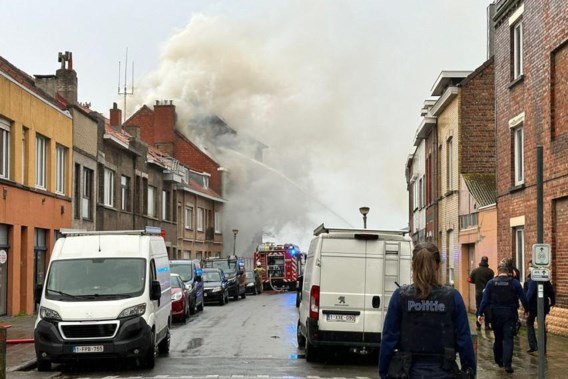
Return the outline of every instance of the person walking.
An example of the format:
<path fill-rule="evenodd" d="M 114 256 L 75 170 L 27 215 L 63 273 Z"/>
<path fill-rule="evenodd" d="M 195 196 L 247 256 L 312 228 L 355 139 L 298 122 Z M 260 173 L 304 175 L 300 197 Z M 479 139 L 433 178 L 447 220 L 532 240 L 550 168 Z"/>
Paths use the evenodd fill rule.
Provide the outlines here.
<path fill-rule="evenodd" d="M 480 261 L 479 266 L 472 271 L 469 276 L 468 281 L 475 285 L 476 297 L 476 309 L 479 309 L 483 295 L 483 291 L 488 281 L 494 277 L 494 271 L 489 267 L 488 260 L 488 256 L 483 256 Z M 488 311 L 486 311 L 484 320 L 485 322 L 485 330 L 491 330 L 490 323 L 490 315 Z M 481 330 L 481 325 L 476 319 L 476 324 L 477 330 Z"/>
<path fill-rule="evenodd" d="M 438 278 L 440 263 L 440 252 L 435 244 L 427 242 L 417 244 L 414 249 L 412 258 L 413 284 L 396 289 L 390 300 L 382 331 L 379 359 L 379 378 L 401 377 L 414 378 L 433 378 L 438 379 L 455 378 L 459 371 L 456 361 L 456 353 L 460 354 L 461 372 L 467 373 L 464 377 L 475 378 L 476 362 L 465 304 L 459 292 L 452 287 L 439 285 Z"/>
<path fill-rule="evenodd" d="M 538 350 L 537 340 L 534 326 L 535 320 L 537 317 L 537 300 L 538 282 L 531 279 L 531 275 L 530 273 L 525 284 L 527 288 L 526 295 L 529 307 L 528 310 L 528 315 L 526 321 L 528 342 L 529 346 L 528 353 L 532 353 Z M 555 295 L 553 287 L 550 281 L 544 281 L 543 283 L 544 310 L 544 350 L 546 354 L 546 343 L 547 339 L 546 332 L 546 317 L 547 315 L 555 304 Z"/>
<path fill-rule="evenodd" d="M 483 315 L 488 306 L 491 310 L 491 322 L 495 338 L 493 346 L 493 353 L 495 362 L 501 367 L 505 367 L 506 373 L 513 373 L 512 363 L 513 347 L 513 338 L 518 318 L 519 299 L 527 313 L 528 309 L 528 303 L 524 292 L 519 281 L 514 279 L 510 274 L 509 266 L 505 262 L 501 262 L 498 267 L 498 275 L 489 281 L 484 289 L 482 301 L 476 315 L 479 323 L 483 322 Z"/>

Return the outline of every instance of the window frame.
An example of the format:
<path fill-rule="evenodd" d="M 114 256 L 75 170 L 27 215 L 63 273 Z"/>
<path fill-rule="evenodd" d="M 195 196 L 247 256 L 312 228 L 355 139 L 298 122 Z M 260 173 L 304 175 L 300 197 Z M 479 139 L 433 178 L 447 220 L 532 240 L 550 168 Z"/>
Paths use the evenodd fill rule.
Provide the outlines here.
<path fill-rule="evenodd" d="M 107 167 L 104 167 L 104 178 L 103 199 L 103 203 L 105 206 L 114 207 L 114 176 L 115 172 Z"/>
<path fill-rule="evenodd" d="M 524 246 L 525 240 L 524 229 L 524 225 L 522 226 L 513 227 L 514 251 L 515 255 L 514 260 L 516 268 L 520 271 L 520 277 L 518 278 L 520 282 L 524 282 L 526 276 L 525 273 L 525 251 Z"/>
<path fill-rule="evenodd" d="M 130 177 L 129 177 L 125 175 L 121 175 L 121 210 L 124 211 L 130 211 L 130 195 L 129 197 L 130 189 Z"/>
<path fill-rule="evenodd" d="M 214 232 L 217 233 L 221 233 L 221 212 L 217 211 L 215 211 L 214 214 Z"/>
<path fill-rule="evenodd" d="M 68 150 L 64 145 L 56 144 L 56 181 L 55 192 L 62 195 L 65 195 L 66 182 L 67 160 L 67 154 Z"/>
<path fill-rule="evenodd" d="M 0 118 L 0 178 L 9 179 L 10 177 L 10 155 L 11 133 L 11 124 L 7 120 Z"/>
<path fill-rule="evenodd" d="M 513 69 L 513 80 L 520 78 L 523 74 L 523 43 L 524 37 L 522 19 L 521 19 L 511 26 L 512 32 L 512 40 L 513 38 L 512 47 Z"/>
<path fill-rule="evenodd" d="M 47 156 L 48 138 L 40 134 L 36 134 L 36 149 L 35 170 L 36 168 L 35 177 L 35 187 L 42 189 L 47 189 L 46 184 L 47 172 Z"/>
<path fill-rule="evenodd" d="M 196 224 L 197 231 L 203 232 L 204 230 L 204 226 L 205 222 L 204 221 L 205 213 L 204 208 L 198 207 L 197 210 L 197 221 L 196 219 L 197 226 Z"/>
<path fill-rule="evenodd" d="M 155 218 L 156 216 L 157 209 L 156 204 L 157 206 L 156 201 L 157 187 L 148 184 L 147 189 L 147 216 Z"/>
<path fill-rule="evenodd" d="M 454 187 L 453 172 L 454 168 L 453 157 L 453 136 L 449 136 L 446 142 L 446 187 L 447 185 L 446 191 L 451 191 Z"/>
<path fill-rule="evenodd" d="M 185 229 L 189 230 L 193 229 L 193 207 L 190 207 L 186 206 L 185 209 L 184 225 Z"/>
<path fill-rule="evenodd" d="M 514 128 L 512 128 L 513 138 L 513 173 L 514 185 L 520 185 L 524 184 L 524 131 L 523 122 Z"/>

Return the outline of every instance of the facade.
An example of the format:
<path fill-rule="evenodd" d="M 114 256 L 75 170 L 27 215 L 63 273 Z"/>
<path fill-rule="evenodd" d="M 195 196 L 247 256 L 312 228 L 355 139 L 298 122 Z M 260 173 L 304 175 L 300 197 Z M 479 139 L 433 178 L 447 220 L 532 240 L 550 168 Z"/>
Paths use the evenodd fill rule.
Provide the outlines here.
<path fill-rule="evenodd" d="M 50 252 L 59 230 L 72 226 L 72 156 L 73 142 L 71 114 L 60 107 L 52 97 L 36 86 L 34 79 L 0 57 L 0 190 L 1 196 L 0 205 L 0 316 L 34 312 L 33 289 L 36 284 L 43 282 Z"/>
<path fill-rule="evenodd" d="M 522 274 L 526 275 L 533 244 L 539 242 L 550 244 L 552 255 L 551 276 L 556 292 L 556 306 L 547 319 L 551 331 L 568 335 L 568 329 L 563 322 L 568 316 L 568 273 L 566 257 L 568 253 L 568 157 L 568 86 L 566 79 L 568 72 L 568 8 L 564 2 L 545 0 L 496 0 L 494 20 L 496 125 L 498 241 L 499 258 L 512 257 Z M 543 146 L 543 241 L 537 241 L 536 151 L 538 146 Z"/>
<path fill-rule="evenodd" d="M 152 110 L 145 105 L 124 122 L 124 128 L 139 136 L 144 141 L 161 153 L 169 155 L 179 163 L 176 171 L 181 178 L 181 182 L 175 185 L 175 198 L 173 202 L 176 211 L 177 229 L 177 250 L 176 259 L 202 259 L 214 256 L 221 256 L 223 251 L 222 216 L 223 205 L 226 201 L 221 197 L 222 185 L 221 167 L 217 163 L 177 130 L 175 106 L 170 102 L 157 102 Z"/>

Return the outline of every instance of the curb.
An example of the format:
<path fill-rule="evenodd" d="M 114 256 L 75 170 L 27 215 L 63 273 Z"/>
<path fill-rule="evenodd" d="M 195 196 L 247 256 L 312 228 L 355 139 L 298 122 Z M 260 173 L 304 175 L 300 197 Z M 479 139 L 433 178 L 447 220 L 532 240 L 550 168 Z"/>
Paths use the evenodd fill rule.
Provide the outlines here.
<path fill-rule="evenodd" d="M 19 365 L 8 368 L 7 372 L 24 371 L 28 371 L 36 367 L 37 363 L 36 359 L 32 359 Z"/>

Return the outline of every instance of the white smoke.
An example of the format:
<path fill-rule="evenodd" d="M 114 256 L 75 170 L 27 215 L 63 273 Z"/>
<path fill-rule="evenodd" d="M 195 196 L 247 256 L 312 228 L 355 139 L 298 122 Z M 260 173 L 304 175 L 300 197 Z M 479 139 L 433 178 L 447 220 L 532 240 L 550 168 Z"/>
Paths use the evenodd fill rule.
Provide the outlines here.
<path fill-rule="evenodd" d="M 358 207 L 370 205 L 369 227 L 398 229 L 407 226 L 407 197 L 404 167 L 418 119 L 421 97 L 410 107 L 416 110 L 409 124 L 401 123 L 397 110 L 393 108 L 391 97 L 404 101 L 408 90 L 405 86 L 411 80 L 395 70 L 413 64 L 388 37 L 402 32 L 400 22 L 393 21 L 383 2 L 286 1 L 282 2 L 257 2 L 255 8 L 229 14 L 218 8 L 207 14 L 194 14 L 185 29 L 179 31 L 164 45 L 159 67 L 138 88 L 138 94 L 131 102 L 130 110 L 161 99 L 173 100 L 178 114 L 178 124 L 190 139 L 207 148 L 217 161 L 230 171 L 228 201 L 224 209 L 224 235 L 232 236 L 231 229 L 238 229 L 237 250 L 244 255 L 250 254 L 250 244 L 261 230 L 274 233 L 278 242 L 297 243 L 305 251 L 314 228 L 321 224 L 338 227 L 363 226 Z M 236 150 L 218 149 L 189 126 L 195 120 L 211 114 L 219 116 L 242 137 L 251 137 L 267 146 L 262 164 L 250 159 L 254 145 L 244 141 Z M 438 67 L 426 81 L 431 84 L 442 67 Z M 383 30 L 376 26 L 383 22 Z M 229 250 L 233 243 L 225 243 Z"/>

